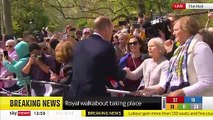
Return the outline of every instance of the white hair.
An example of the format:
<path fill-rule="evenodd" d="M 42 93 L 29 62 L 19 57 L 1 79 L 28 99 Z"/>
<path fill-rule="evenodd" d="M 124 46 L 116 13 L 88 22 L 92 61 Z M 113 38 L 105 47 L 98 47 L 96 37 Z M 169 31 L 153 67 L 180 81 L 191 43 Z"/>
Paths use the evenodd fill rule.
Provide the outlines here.
<path fill-rule="evenodd" d="M 150 39 L 149 42 L 152 41 L 153 41 L 155 45 L 159 48 L 162 53 L 165 53 L 164 42 L 164 40 L 163 39 L 159 37 L 155 37 L 155 38 Z"/>
<path fill-rule="evenodd" d="M 5 45 L 8 45 L 9 43 L 13 45 L 14 47 L 16 44 L 15 40 L 11 39 L 10 39 L 6 41 Z"/>

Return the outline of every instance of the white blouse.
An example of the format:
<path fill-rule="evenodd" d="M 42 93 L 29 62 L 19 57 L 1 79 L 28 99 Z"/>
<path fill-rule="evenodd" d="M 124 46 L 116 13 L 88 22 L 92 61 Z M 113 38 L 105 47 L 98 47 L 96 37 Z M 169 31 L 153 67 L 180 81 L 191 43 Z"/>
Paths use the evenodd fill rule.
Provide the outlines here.
<path fill-rule="evenodd" d="M 142 86 L 148 87 L 156 85 L 161 81 L 161 82 L 165 82 L 166 80 L 167 73 L 169 64 L 169 61 L 164 57 L 162 57 L 159 61 L 155 62 L 154 62 L 152 58 L 147 59 L 135 70 L 129 73 L 127 71 L 127 76 L 126 76 L 128 79 L 137 80 L 143 76 L 143 78 L 139 87 Z"/>

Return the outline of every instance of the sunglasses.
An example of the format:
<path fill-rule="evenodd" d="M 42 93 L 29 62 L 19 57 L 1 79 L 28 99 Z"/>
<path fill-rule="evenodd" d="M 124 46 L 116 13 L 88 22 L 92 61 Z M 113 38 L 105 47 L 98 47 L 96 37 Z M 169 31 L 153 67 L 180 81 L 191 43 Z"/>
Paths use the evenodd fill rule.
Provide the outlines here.
<path fill-rule="evenodd" d="M 128 45 L 131 46 L 135 46 L 139 43 L 136 41 L 134 42 L 129 42 Z"/>
<path fill-rule="evenodd" d="M 11 48 L 14 46 L 5 46 Z"/>

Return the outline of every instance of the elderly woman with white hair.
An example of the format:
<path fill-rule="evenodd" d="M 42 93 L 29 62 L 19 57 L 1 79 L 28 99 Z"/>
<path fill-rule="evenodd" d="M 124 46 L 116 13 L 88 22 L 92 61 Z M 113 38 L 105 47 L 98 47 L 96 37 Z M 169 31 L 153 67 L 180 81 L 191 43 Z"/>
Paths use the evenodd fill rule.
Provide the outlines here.
<path fill-rule="evenodd" d="M 17 61 L 18 60 L 18 56 L 17 55 L 14 46 L 15 48 L 16 42 L 14 40 L 10 39 L 11 40 L 7 40 L 5 44 L 6 50 L 8 53 L 8 61 L 12 62 L 13 61 Z M 9 72 L 4 66 L 2 66 L 0 74 L 0 77 L 5 78 L 9 77 L 13 77 L 13 73 Z"/>
<path fill-rule="evenodd" d="M 15 40 L 11 39 L 9 40 L 7 40 L 5 45 L 6 49 L 8 52 L 8 54 L 12 61 L 17 61 L 18 59 L 18 57 L 16 53 L 15 48 L 14 48 L 16 44 Z"/>
<path fill-rule="evenodd" d="M 161 38 L 157 37 L 158 38 L 152 38 L 148 43 L 148 49 L 149 55 L 153 58 L 146 59 L 136 70 L 132 71 L 131 72 L 129 68 L 124 68 L 124 71 L 125 69 L 127 73 L 126 77 L 129 79 L 133 80 L 137 80 L 142 77 L 141 83 L 138 89 L 141 89 L 157 85 L 160 81 L 164 81 L 167 75 L 168 68 L 169 64 L 169 62 L 164 56 L 165 51 L 164 46 L 164 42 Z"/>

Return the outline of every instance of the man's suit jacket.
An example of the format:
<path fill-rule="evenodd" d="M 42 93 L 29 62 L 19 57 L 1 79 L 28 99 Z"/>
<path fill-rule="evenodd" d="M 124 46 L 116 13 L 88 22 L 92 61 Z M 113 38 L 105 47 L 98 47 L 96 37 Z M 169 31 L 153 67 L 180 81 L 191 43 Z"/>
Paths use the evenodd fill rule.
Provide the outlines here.
<path fill-rule="evenodd" d="M 108 95 L 106 91 L 106 86 L 108 83 L 107 78 L 111 77 L 117 80 L 122 79 L 118 77 L 121 75 L 118 71 L 118 64 L 117 66 L 115 51 L 113 45 L 109 42 L 105 40 L 103 40 L 101 36 L 94 34 L 88 38 L 84 40 L 79 42 L 75 47 L 74 51 L 73 64 L 73 76 L 70 89 L 69 92 L 69 98 L 82 98 L 91 97 L 102 96 L 106 96 Z"/>

